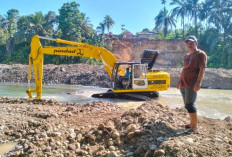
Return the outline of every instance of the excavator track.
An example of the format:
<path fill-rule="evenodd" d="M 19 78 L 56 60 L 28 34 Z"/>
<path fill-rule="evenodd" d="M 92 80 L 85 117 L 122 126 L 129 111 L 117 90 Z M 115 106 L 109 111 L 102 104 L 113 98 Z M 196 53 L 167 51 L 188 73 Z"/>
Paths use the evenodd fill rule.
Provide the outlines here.
<path fill-rule="evenodd" d="M 140 93 L 142 92 L 136 93 L 137 92 L 123 93 L 115 93 L 111 90 L 110 90 L 105 93 L 103 93 L 93 94 L 92 97 L 97 98 L 101 98 L 118 99 L 124 99 L 140 101 L 149 101 L 153 98 L 155 98 L 159 97 L 159 92 L 144 92 Z"/>

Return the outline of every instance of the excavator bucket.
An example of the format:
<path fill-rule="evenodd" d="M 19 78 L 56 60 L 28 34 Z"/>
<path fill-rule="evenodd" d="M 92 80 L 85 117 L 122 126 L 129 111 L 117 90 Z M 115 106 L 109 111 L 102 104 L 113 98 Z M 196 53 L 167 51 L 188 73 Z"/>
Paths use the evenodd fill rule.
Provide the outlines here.
<path fill-rule="evenodd" d="M 141 59 L 141 64 L 148 64 L 148 70 L 152 69 L 153 66 L 155 62 L 157 57 L 158 57 L 159 52 L 160 51 L 156 50 L 145 49 L 143 53 L 143 55 Z"/>

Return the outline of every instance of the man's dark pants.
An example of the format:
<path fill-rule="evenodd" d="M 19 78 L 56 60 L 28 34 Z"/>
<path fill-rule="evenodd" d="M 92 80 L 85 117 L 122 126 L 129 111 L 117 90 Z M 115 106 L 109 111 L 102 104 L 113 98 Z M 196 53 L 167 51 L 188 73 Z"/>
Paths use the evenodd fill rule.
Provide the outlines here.
<path fill-rule="evenodd" d="M 187 108 L 188 113 L 196 113 L 197 111 L 195 105 L 196 100 L 197 96 L 197 92 L 196 92 L 191 88 L 181 88 L 180 91 L 182 95 L 184 102 L 186 110 Z"/>

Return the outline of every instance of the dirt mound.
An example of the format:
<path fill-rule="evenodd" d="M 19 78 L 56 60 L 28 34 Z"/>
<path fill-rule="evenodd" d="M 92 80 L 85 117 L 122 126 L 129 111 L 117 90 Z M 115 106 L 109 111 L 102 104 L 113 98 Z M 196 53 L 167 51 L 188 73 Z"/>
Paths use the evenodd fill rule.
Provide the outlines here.
<path fill-rule="evenodd" d="M 75 64 L 69 65 L 53 65 L 49 64 L 44 66 L 44 73 L 43 84 L 62 84 L 81 85 L 94 86 L 105 87 L 110 88 L 111 86 L 110 78 L 102 65 Z M 229 70 L 225 69 L 219 69 L 207 68 L 205 73 L 205 77 L 203 81 L 202 88 L 222 89 L 232 89 L 232 69 Z M 20 82 L 27 83 L 28 66 L 19 64 L 11 65 L 6 65 L 0 64 L 0 82 Z M 180 76 L 181 68 L 167 67 L 163 67 L 155 65 L 153 68 L 157 70 L 165 71 L 171 74 L 171 87 L 176 87 L 178 81 Z M 34 83 L 34 79 L 30 82 Z M 34 78 L 33 73 L 31 78 Z"/>
<path fill-rule="evenodd" d="M 4 143 L 12 141 L 17 143 L 14 149 L 4 156 L 83 156 L 87 157 L 94 156 L 105 156 L 109 157 L 122 156 L 135 157 L 176 156 L 228 156 L 232 155 L 232 122 L 230 116 L 223 121 L 199 117 L 200 130 L 201 134 L 189 135 L 185 134 L 183 129 L 178 127 L 179 124 L 187 123 L 187 112 L 183 109 L 171 109 L 154 101 L 145 103 L 136 109 L 125 111 L 115 104 L 102 101 L 97 101 L 92 103 L 80 104 L 69 103 L 65 104 L 61 104 L 53 100 L 42 100 L 38 101 L 34 100 L 5 98 L 0 98 L 0 143 Z"/>
<path fill-rule="evenodd" d="M 111 85 L 110 78 L 103 66 L 104 65 L 97 65 L 79 64 L 57 65 L 47 64 L 49 65 L 44 65 L 43 72 L 43 83 L 46 84 L 62 84 L 83 85 L 89 86 L 110 87 Z M 12 65 L 6 65 L 0 64 L 0 82 L 22 82 L 27 83 L 28 67 L 27 65 L 16 64 Z M 32 72 L 32 78 L 31 82 L 34 83 L 34 75 Z"/>

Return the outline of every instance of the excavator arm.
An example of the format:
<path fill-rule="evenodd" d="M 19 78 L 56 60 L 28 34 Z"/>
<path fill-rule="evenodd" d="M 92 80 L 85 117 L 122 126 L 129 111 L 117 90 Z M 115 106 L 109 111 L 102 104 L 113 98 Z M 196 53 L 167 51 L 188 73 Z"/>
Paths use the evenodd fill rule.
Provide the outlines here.
<path fill-rule="evenodd" d="M 35 89 L 30 89 L 30 85 L 28 90 L 27 91 L 27 92 L 30 98 L 32 98 L 32 92 L 36 92 L 37 94 L 36 99 L 40 99 L 41 98 L 42 90 L 43 68 L 43 66 L 44 54 L 51 55 L 73 56 L 94 58 L 102 61 L 103 64 L 105 68 L 111 79 L 112 79 L 112 70 L 117 60 L 116 59 L 112 53 L 106 49 L 102 47 L 98 47 L 87 44 L 69 41 L 65 40 L 47 38 L 36 35 L 32 37 L 31 46 L 31 51 L 29 57 L 29 65 L 28 78 L 28 82 L 30 82 L 31 78 L 31 66 L 33 63 L 33 67 L 35 82 Z M 40 42 L 40 39 L 49 40 L 51 40 L 57 43 L 60 43 L 70 45 L 72 45 L 68 47 L 54 47 L 50 46 L 46 47 L 43 47 Z M 125 74 L 124 70 L 121 66 L 118 71 L 120 75 L 124 75 Z"/>

